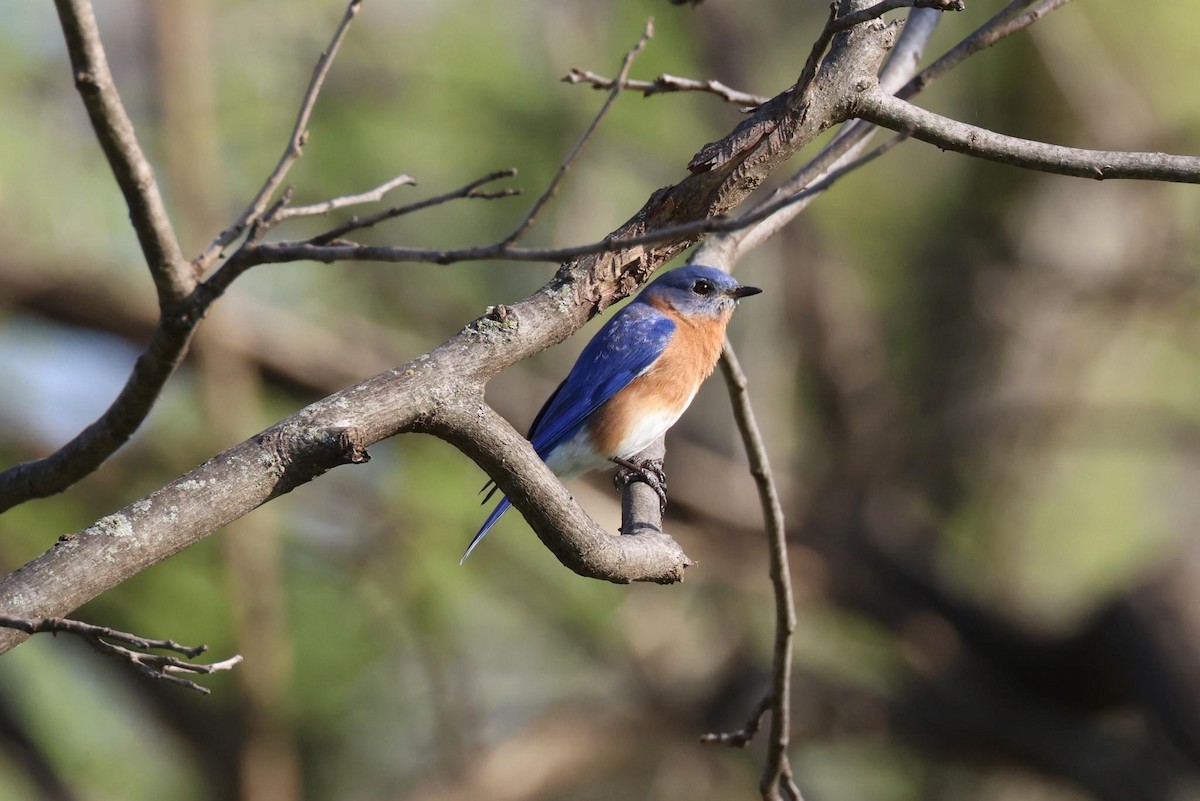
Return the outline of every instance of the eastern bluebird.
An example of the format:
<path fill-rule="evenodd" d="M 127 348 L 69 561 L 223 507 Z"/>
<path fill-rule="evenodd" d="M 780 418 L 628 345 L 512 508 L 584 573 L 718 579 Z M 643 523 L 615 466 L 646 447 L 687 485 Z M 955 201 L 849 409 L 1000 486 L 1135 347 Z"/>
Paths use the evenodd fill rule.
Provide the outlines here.
<path fill-rule="evenodd" d="M 567 479 L 616 464 L 624 464 L 664 434 L 681 416 L 715 366 L 721 352 L 727 325 L 739 299 L 762 292 L 757 288 L 741 285 L 728 274 L 713 267 L 690 265 L 667 272 L 648 285 L 637 298 L 608 320 L 583 350 L 570 372 L 537 414 L 527 435 L 537 453 L 558 478 Z M 474 537 L 463 556 L 464 561 L 511 504 L 503 497 Z M 497 490 L 493 487 L 484 502 Z"/>

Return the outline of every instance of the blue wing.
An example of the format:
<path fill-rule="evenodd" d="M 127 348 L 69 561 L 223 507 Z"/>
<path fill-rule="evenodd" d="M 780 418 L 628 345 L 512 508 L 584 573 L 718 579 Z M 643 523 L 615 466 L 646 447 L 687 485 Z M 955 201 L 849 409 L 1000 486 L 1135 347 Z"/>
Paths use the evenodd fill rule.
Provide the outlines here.
<path fill-rule="evenodd" d="M 537 453 L 544 458 L 558 445 L 574 436 L 588 416 L 652 365 L 666 347 L 676 326 L 672 320 L 647 304 L 635 302 L 626 307 L 601 328 L 585 348 L 568 375 L 535 418 L 529 437 Z"/>
<path fill-rule="evenodd" d="M 565 379 L 548 399 L 535 418 L 528 436 L 536 452 L 544 459 L 560 444 L 574 436 L 593 412 L 653 364 L 666 347 L 676 326 L 672 320 L 647 304 L 635 301 L 627 306 L 606 323 L 587 345 Z M 463 561 L 510 506 L 509 499 L 502 498 L 464 552 Z"/>

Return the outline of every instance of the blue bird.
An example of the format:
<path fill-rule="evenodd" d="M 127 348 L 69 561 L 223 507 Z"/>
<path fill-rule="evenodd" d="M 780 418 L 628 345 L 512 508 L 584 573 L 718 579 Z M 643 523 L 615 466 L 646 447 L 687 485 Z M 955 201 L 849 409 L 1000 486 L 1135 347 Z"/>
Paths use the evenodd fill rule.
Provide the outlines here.
<path fill-rule="evenodd" d="M 693 264 L 664 273 L 607 322 L 588 343 L 565 379 L 548 399 L 534 419 L 527 439 L 554 474 L 565 480 L 618 463 L 631 466 L 628 460 L 650 445 L 679 419 L 715 366 L 722 350 L 726 327 L 740 298 L 760 293 L 761 289 L 742 285 L 720 269 Z M 462 556 L 463 562 L 511 504 L 503 498 L 485 521 Z M 484 489 L 492 488 L 484 500 L 485 504 L 496 490 L 491 481 Z"/>

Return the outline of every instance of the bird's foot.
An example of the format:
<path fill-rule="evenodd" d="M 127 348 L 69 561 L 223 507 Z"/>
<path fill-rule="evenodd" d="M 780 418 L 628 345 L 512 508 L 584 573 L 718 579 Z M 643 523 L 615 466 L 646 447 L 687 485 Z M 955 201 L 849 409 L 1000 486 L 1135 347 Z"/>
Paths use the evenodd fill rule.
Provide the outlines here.
<path fill-rule="evenodd" d="M 636 462 L 618 457 L 612 457 L 611 461 L 623 468 L 614 476 L 614 486 L 619 490 L 623 490 L 632 483 L 637 482 L 645 483 L 655 491 L 660 501 L 660 514 L 665 512 L 667 504 L 666 485 L 666 477 L 663 467 L 663 459 L 653 459 Z"/>

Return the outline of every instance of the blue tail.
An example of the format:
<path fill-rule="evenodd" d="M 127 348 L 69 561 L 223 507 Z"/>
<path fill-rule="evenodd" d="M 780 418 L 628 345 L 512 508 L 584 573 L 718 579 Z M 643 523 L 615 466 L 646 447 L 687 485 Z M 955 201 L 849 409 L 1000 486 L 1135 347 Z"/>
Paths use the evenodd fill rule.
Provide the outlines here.
<path fill-rule="evenodd" d="M 464 563 L 466 559 L 491 528 L 510 507 L 510 501 L 506 498 L 502 498 L 472 540 L 466 550 L 460 561 L 460 565 Z"/>

